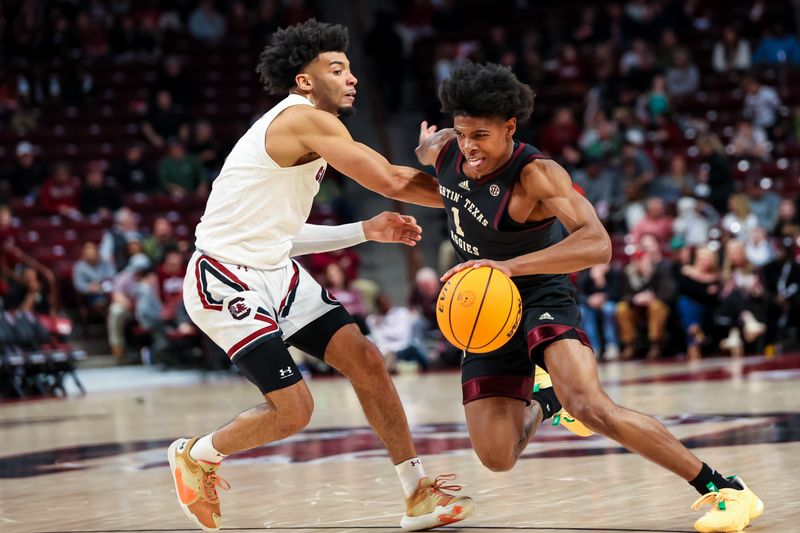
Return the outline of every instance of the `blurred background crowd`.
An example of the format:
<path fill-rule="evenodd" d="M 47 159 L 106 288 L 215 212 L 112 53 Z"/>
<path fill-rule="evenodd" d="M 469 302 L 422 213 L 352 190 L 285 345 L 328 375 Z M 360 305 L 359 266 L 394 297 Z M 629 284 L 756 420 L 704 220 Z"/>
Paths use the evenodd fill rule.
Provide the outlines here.
<path fill-rule="evenodd" d="M 313 17 L 350 26 L 353 66 L 372 119 L 365 142 L 385 148 L 392 124 L 409 117 L 449 126 L 435 99 L 437 87 L 461 61 L 490 61 L 506 65 L 538 93 L 533 118 L 519 128 L 517 138 L 540 148 L 569 170 L 576 188 L 592 202 L 615 242 L 613 262 L 574 275 L 585 328 L 600 359 L 663 358 L 679 355 L 777 353 L 797 348 L 800 319 L 800 265 L 796 262 L 800 233 L 800 44 L 797 37 L 798 5 L 790 0 L 633 0 L 613 2 L 566 0 L 553 5 L 523 0 L 408 0 L 323 3 L 303 0 L 63 0 L 4 1 L 0 10 L 0 294 L 9 335 L 1 334 L 2 351 L 46 349 L 54 339 L 21 333 L 15 322 L 66 316 L 77 325 L 74 343 L 95 337 L 118 361 L 218 368 L 228 363 L 189 321 L 181 301 L 181 281 L 207 195 L 229 149 L 250 123 L 276 101 L 261 90 L 254 68 L 259 53 L 275 29 Z M 444 235 L 444 215 L 426 239 L 443 240 L 439 254 L 413 263 L 402 289 L 382 290 L 380 260 L 359 255 L 359 249 L 303 257 L 302 262 L 341 301 L 387 356 L 387 366 L 411 365 L 424 369 L 457 365 L 460 357 L 436 334 L 434 306 L 441 272 L 456 261 Z M 350 181 L 329 170 L 310 219 L 316 223 L 344 223 L 374 214 Z M 396 138 L 409 158 L 414 145 Z M 326 370 L 311 361 L 309 371 Z"/>

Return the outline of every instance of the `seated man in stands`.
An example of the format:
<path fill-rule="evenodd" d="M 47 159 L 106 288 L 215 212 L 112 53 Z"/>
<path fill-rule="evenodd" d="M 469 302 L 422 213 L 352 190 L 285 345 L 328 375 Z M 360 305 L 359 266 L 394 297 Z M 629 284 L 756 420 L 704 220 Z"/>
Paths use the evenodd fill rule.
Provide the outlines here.
<path fill-rule="evenodd" d="M 113 165 L 110 173 L 117 181 L 124 193 L 150 193 L 156 191 L 158 187 L 158 182 L 156 174 L 149 161 L 145 156 L 145 148 L 143 143 L 139 142 L 134 142 L 126 147 L 124 155 L 117 163 Z"/>
<path fill-rule="evenodd" d="M 758 269 L 747 259 L 744 242 L 731 237 L 725 245 L 722 272 L 722 285 L 719 302 L 714 314 L 714 320 L 718 327 L 728 330 L 728 336 L 720 342 L 720 348 L 730 352 L 733 357 L 741 357 L 745 352 L 745 343 L 753 343 L 766 332 L 766 326 L 762 321 L 766 313 L 765 291 Z"/>
<path fill-rule="evenodd" d="M 79 200 L 80 180 L 71 173 L 71 168 L 67 163 L 61 162 L 56 165 L 52 176 L 45 181 L 40 192 L 40 205 L 47 214 L 58 215 L 72 219 L 78 219 L 82 216 L 78 208 Z"/>
<path fill-rule="evenodd" d="M 132 317 L 132 313 L 138 294 L 140 278 L 145 271 L 152 268 L 149 258 L 141 252 L 132 254 L 128 265 L 115 276 L 107 320 L 108 339 L 112 355 L 116 358 L 118 363 L 124 363 L 125 347 L 125 324 Z"/>
<path fill-rule="evenodd" d="M 668 242 L 672 235 L 673 227 L 673 218 L 666 213 L 666 207 L 664 201 L 658 197 L 651 197 L 646 200 L 645 214 L 631 230 L 631 234 L 635 242 L 639 242 L 643 236 L 648 234 L 653 235 L 660 242 Z"/>
<path fill-rule="evenodd" d="M 422 370 L 427 370 L 429 366 L 427 355 L 424 349 L 415 343 L 413 333 L 414 324 L 417 319 L 416 313 L 403 306 L 392 306 L 389 296 L 385 293 L 380 293 L 375 299 L 375 312 L 367 316 L 366 320 L 370 333 L 370 337 L 384 356 L 386 366 L 391 371 L 396 370 L 396 360 L 415 361 Z"/>
<path fill-rule="evenodd" d="M 620 354 L 616 323 L 616 312 L 624 277 L 621 270 L 607 263 L 602 263 L 580 272 L 576 280 L 577 298 L 581 312 L 581 322 L 594 350 L 599 358 L 603 346 L 602 356 L 604 360 L 617 360 Z M 602 330 L 602 343 L 600 333 Z"/>
<path fill-rule="evenodd" d="M 643 319 L 647 322 L 647 335 L 649 344 L 648 359 L 656 359 L 661 357 L 662 344 L 669 316 L 672 300 L 676 292 L 675 282 L 673 278 L 671 262 L 663 258 L 659 242 L 651 235 L 644 235 L 640 242 L 640 247 L 629 264 L 625 267 L 621 300 L 617 306 L 617 317 L 620 339 L 624 346 L 621 355 L 622 359 L 631 359 L 635 353 L 638 323 Z"/>
<path fill-rule="evenodd" d="M 159 176 L 163 190 L 173 197 L 182 198 L 195 195 L 199 197 L 205 197 L 208 191 L 208 184 L 205 171 L 197 158 L 192 154 L 188 154 L 184 145 L 181 141 L 173 138 L 169 142 L 167 154 L 161 160 L 159 164 Z"/>
<path fill-rule="evenodd" d="M 135 310 L 135 319 L 139 326 L 149 334 L 151 341 L 150 346 L 142 349 L 142 361 L 147 364 L 152 361 L 151 354 L 163 351 L 167 344 L 166 323 L 164 317 L 164 305 L 159 293 L 159 277 L 156 269 L 152 267 L 147 267 L 134 277 L 136 281 L 133 291 L 133 306 Z"/>
<path fill-rule="evenodd" d="M 173 249 L 166 252 L 163 262 L 157 266 L 156 270 L 157 274 L 157 282 L 158 293 L 163 305 L 162 318 L 170 321 L 174 320 L 178 308 L 183 300 L 183 282 L 186 272 L 186 267 L 187 261 L 177 250 Z"/>
<path fill-rule="evenodd" d="M 84 182 L 80 189 L 79 198 L 79 205 L 81 212 L 85 215 L 91 215 L 96 214 L 106 220 L 111 219 L 113 213 L 122 206 L 122 199 L 116 187 L 114 187 L 107 183 L 105 174 L 103 169 L 102 162 L 95 161 L 89 164 L 86 174 Z"/>
<path fill-rule="evenodd" d="M 56 312 L 51 306 L 47 286 L 41 283 L 38 274 L 34 268 L 28 267 L 24 267 L 21 274 L 19 283 L 13 283 L 10 288 L 7 300 L 7 307 L 12 310 L 19 310 L 24 312 L 40 314 L 51 314 Z"/>
<path fill-rule="evenodd" d="M 445 341 L 437 325 L 436 310 L 436 305 L 442 285 L 439 274 L 431 267 L 423 267 L 416 272 L 409 300 L 409 308 L 414 311 L 416 317 L 413 328 L 413 341 L 431 363 L 437 367 L 454 366 L 460 365 L 461 352 Z"/>
<path fill-rule="evenodd" d="M 114 214 L 114 226 L 104 232 L 99 246 L 99 250 L 101 258 L 112 263 L 117 271 L 121 271 L 126 267 L 130 256 L 128 252 L 128 243 L 132 241 L 137 241 L 141 242 L 142 236 L 138 228 L 135 213 L 127 207 L 123 207 Z"/>
<path fill-rule="evenodd" d="M 23 251 L 18 245 L 18 237 L 19 229 L 13 225 L 13 215 L 10 207 L 3 205 L 0 209 L 0 269 L 2 273 L 0 279 L 0 295 L 8 291 L 9 285 L 18 287 L 24 286 L 26 282 L 20 274 L 20 267 L 33 269 L 46 283 L 45 293 L 49 296 L 48 308 L 54 312 L 59 309 L 59 303 L 57 281 L 53 271 Z"/>
<path fill-rule="evenodd" d="M 49 174 L 46 164 L 37 160 L 34 147 L 29 141 L 22 141 L 16 145 L 15 151 L 16 159 L 13 166 L 5 173 L 0 183 L 0 187 L 4 192 L 8 191 L 11 195 L 20 197 L 29 196 L 34 197 Z"/>
<path fill-rule="evenodd" d="M 351 285 L 354 278 L 348 278 L 346 271 L 342 268 L 340 264 L 335 262 L 330 262 L 324 270 L 323 286 L 333 298 L 339 302 L 352 316 L 355 322 L 365 335 L 368 331 L 365 321 L 367 309 L 360 293 L 355 289 Z"/>
<path fill-rule="evenodd" d="M 169 91 L 160 89 L 156 95 L 155 101 L 148 113 L 146 120 L 142 124 L 141 129 L 144 136 L 154 148 L 164 148 L 168 138 L 175 137 L 182 139 L 188 139 L 189 127 L 184 113 L 180 106 L 176 105 Z"/>
<path fill-rule="evenodd" d="M 176 249 L 178 245 L 171 222 L 165 217 L 159 217 L 154 220 L 151 234 L 142 243 L 143 251 L 153 262 L 157 264 L 163 261 L 168 250 L 172 249 Z"/>
<path fill-rule="evenodd" d="M 334 264 L 338 265 L 344 273 L 344 277 L 348 280 L 352 281 L 358 278 L 361 260 L 359 254 L 351 248 L 331 251 L 311 255 L 308 260 L 307 267 L 314 276 L 318 279 L 322 279 L 326 276 L 326 272 L 329 265 Z"/>
<path fill-rule="evenodd" d="M 798 342 L 798 328 L 800 328 L 800 264 L 795 259 L 795 249 L 794 240 L 790 237 L 784 237 L 779 245 L 777 258 L 765 265 L 762 270 L 761 277 L 766 295 L 767 305 L 767 335 L 769 344 L 786 344 Z"/>
<path fill-rule="evenodd" d="M 100 258 L 97 245 L 93 242 L 86 242 L 83 247 L 81 257 L 74 265 L 72 275 L 73 285 L 83 305 L 89 309 L 105 309 L 109 302 L 110 293 L 113 285 L 112 280 L 116 272 L 114 266 L 109 262 Z"/>

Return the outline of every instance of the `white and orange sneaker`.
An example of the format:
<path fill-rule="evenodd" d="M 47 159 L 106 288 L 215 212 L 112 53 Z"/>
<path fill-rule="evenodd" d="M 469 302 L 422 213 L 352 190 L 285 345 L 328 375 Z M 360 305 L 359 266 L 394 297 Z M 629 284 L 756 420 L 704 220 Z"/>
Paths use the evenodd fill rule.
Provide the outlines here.
<path fill-rule="evenodd" d="M 573 433 L 581 437 L 588 437 L 594 434 L 594 432 L 569 414 L 566 410 L 563 408 L 553 415 L 552 425 L 555 426 L 559 425 Z M 535 367 L 533 393 L 537 392 L 541 389 L 552 387 L 552 382 L 549 373 L 537 365 Z"/>
<path fill-rule="evenodd" d="M 197 438 L 188 439 L 182 438 L 173 442 L 168 449 L 167 455 L 179 504 L 184 513 L 202 529 L 208 531 L 219 530 L 221 523 L 220 499 L 216 487 L 228 490 L 231 486 L 216 474 L 219 464 L 196 461 L 188 455 Z"/>
<path fill-rule="evenodd" d="M 469 497 L 464 496 L 456 497 L 443 491 L 461 491 L 461 485 L 445 485 L 445 482 L 455 480 L 455 474 L 443 474 L 433 479 L 426 477 L 420 480 L 417 488 L 411 496 L 406 499 L 407 507 L 407 513 L 401 518 L 400 527 L 406 531 L 418 531 L 443 526 L 461 521 L 472 515 L 474 511 L 474 501 Z"/>

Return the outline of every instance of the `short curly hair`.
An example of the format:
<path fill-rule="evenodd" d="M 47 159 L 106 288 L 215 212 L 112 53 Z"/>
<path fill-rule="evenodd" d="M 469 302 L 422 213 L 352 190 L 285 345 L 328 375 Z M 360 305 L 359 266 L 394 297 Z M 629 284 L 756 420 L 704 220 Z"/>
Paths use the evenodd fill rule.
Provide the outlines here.
<path fill-rule="evenodd" d="M 259 63 L 256 69 L 267 92 L 276 95 L 285 95 L 296 85 L 295 78 L 302 68 L 322 53 L 332 51 L 346 52 L 349 45 L 349 36 L 347 28 L 341 25 L 324 23 L 311 19 L 303 23 L 276 30 L 269 43 L 259 56 Z"/>
<path fill-rule="evenodd" d="M 509 68 L 491 63 L 483 65 L 470 62 L 466 62 L 452 71 L 450 78 L 443 81 L 439 91 L 439 98 L 442 106 L 441 111 L 455 116 L 462 115 L 477 117 L 501 116 L 504 120 L 514 117 L 520 122 L 528 119 L 533 111 L 535 93 L 529 86 L 521 82 Z"/>

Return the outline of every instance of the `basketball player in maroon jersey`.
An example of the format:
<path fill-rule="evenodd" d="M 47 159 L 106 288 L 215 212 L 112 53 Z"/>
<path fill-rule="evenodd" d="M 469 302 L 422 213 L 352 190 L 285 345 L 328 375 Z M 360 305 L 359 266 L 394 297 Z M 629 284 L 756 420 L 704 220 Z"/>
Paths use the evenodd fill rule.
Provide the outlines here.
<path fill-rule="evenodd" d="M 461 263 L 444 274 L 443 281 L 462 269 L 488 265 L 512 277 L 523 298 L 523 319 L 515 336 L 498 351 L 480 355 L 465 353 L 462 368 L 462 390 L 468 429 L 473 446 L 482 463 L 495 472 L 512 468 L 542 420 L 564 408 L 590 430 L 600 433 L 687 480 L 702 495 L 694 504 L 695 509 L 708 502 L 713 508 L 694 524 L 700 532 L 739 531 L 763 512 L 763 503 L 737 476 L 724 477 L 701 461 L 655 419 L 615 404 L 601 388 L 594 354 L 584 333 L 579 329 L 580 317 L 568 274 L 611 260 L 611 241 L 591 204 L 573 189 L 570 175 L 559 165 L 530 145 L 514 140 L 517 124 L 531 116 L 534 93 L 504 66 L 467 63 L 457 68 L 441 87 L 439 95 L 443 111 L 453 115 L 453 128 L 439 131 L 423 122 L 416 152 L 420 163 L 435 166 L 448 219 L 450 237 Z M 549 372 L 552 388 L 544 387 L 531 394 L 534 364 Z"/>

